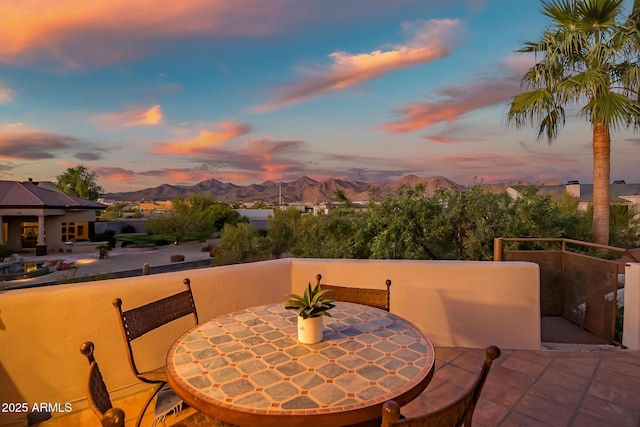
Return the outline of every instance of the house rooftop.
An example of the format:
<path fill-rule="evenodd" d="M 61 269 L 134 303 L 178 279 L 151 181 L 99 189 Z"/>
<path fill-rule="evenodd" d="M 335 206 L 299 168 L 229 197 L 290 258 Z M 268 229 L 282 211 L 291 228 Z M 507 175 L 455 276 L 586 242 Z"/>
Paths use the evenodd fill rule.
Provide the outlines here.
<path fill-rule="evenodd" d="M 10 181 L 0 181 L 0 207 L 5 208 L 17 207 L 46 208 L 89 208 L 102 209 L 107 206 L 97 202 L 66 194 L 62 192 L 51 189 L 51 186 L 40 185 L 36 182 L 30 180 L 26 182 Z"/>
<path fill-rule="evenodd" d="M 536 186 L 543 192 L 551 195 L 556 198 L 561 199 L 569 186 L 579 186 L 580 202 L 590 202 L 593 198 L 593 184 L 582 184 L 578 181 L 572 180 L 567 182 L 567 184 L 553 185 L 548 185 Z M 640 183 L 636 184 L 628 184 L 623 180 L 615 180 L 610 186 L 610 197 L 611 201 L 620 202 L 628 202 L 624 197 L 640 195 Z M 528 186 L 522 185 L 515 185 L 511 187 L 517 191 L 520 191 Z"/>

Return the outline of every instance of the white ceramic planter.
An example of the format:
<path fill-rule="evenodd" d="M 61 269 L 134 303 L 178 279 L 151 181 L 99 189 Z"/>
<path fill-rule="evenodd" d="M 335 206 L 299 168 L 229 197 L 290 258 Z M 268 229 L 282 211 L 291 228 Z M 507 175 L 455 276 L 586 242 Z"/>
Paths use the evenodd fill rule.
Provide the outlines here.
<path fill-rule="evenodd" d="M 322 341 L 323 335 L 323 316 L 314 317 L 305 319 L 298 315 L 298 341 L 304 344 L 313 344 Z"/>

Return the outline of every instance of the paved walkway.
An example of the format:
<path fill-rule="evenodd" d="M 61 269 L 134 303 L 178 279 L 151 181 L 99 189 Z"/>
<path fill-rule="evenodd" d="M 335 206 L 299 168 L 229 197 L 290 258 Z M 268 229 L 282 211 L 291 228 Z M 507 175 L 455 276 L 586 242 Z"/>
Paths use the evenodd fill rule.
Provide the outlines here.
<path fill-rule="evenodd" d="M 86 253 L 61 253 L 38 256 L 28 253 L 21 254 L 24 263 L 42 263 L 46 261 L 62 260 L 66 263 L 73 265 L 77 268 L 67 270 L 55 271 L 45 275 L 28 279 L 23 279 L 1 282 L 0 285 L 6 289 L 10 289 L 23 286 L 32 286 L 38 284 L 53 284 L 63 282 L 72 279 L 95 275 L 107 275 L 119 272 L 134 270 L 141 270 L 145 263 L 152 267 L 171 265 L 170 256 L 180 254 L 185 256 L 185 262 L 190 262 L 211 259 L 208 252 L 202 250 L 206 244 L 205 242 L 187 242 L 177 245 L 158 246 L 154 250 L 136 251 L 129 251 L 125 248 L 118 247 L 111 250 L 108 257 L 104 259 L 99 259 L 98 251 Z"/>

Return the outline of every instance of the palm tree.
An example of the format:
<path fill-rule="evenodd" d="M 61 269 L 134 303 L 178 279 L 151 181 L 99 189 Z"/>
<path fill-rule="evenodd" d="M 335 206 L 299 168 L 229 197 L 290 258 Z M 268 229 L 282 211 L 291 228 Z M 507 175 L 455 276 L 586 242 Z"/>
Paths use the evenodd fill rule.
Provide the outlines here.
<path fill-rule="evenodd" d="M 565 107 L 579 107 L 579 111 L 591 124 L 593 135 L 593 208 L 592 242 L 608 245 L 609 237 L 610 177 L 610 132 L 623 127 L 640 128 L 640 105 L 638 101 L 640 34 L 638 22 L 639 0 L 634 0 L 634 8 L 631 16 L 623 21 L 623 0 L 542 0 L 542 14 L 550 19 L 550 24 L 539 41 L 525 43 L 518 52 L 535 54 L 537 63 L 525 73 L 522 82 L 526 91 L 512 98 L 507 118 L 509 123 L 514 123 L 518 129 L 528 124 L 538 124 L 538 139 L 546 137 L 550 143 L 557 137 L 559 129 L 565 122 Z"/>

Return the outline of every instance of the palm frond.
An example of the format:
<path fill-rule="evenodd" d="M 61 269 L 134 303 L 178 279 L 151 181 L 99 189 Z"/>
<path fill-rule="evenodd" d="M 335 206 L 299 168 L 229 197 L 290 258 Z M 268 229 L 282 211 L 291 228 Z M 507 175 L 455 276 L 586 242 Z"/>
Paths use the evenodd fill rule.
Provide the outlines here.
<path fill-rule="evenodd" d="M 597 93 L 609 90 L 610 86 L 610 81 L 608 71 L 600 68 L 590 68 L 569 77 L 563 81 L 558 86 L 558 98 L 561 103 L 568 103 L 577 101 L 584 97 L 588 99 L 592 97 Z"/>
<path fill-rule="evenodd" d="M 621 13 L 623 5 L 623 0 L 584 0 L 576 2 L 578 12 L 581 18 L 580 20 L 585 30 L 596 31 L 605 31 L 614 26 L 617 25 L 616 20 Z"/>
<path fill-rule="evenodd" d="M 552 26 L 570 28 L 574 26 L 579 17 L 575 2 L 568 0 L 542 0 L 543 10 L 540 12 L 552 20 Z"/>
<path fill-rule="evenodd" d="M 565 112 L 561 105 L 557 103 L 553 93 L 545 87 L 544 88 L 522 93 L 516 96 L 512 99 L 507 118 L 507 123 L 514 123 L 517 128 L 521 128 L 530 124 L 534 124 L 539 123 L 539 128 L 538 139 L 545 135 L 550 141 L 556 137 L 559 129 L 565 122 Z"/>
<path fill-rule="evenodd" d="M 548 142 L 551 143 L 552 140 L 556 138 L 559 132 L 559 128 L 565 124 L 565 117 L 564 110 L 561 108 L 554 110 L 550 110 L 546 116 L 539 122 L 537 139 L 540 140 L 543 136 L 546 137 Z"/>
<path fill-rule="evenodd" d="M 606 124 L 613 129 L 631 126 L 635 128 L 640 128 L 640 104 L 624 95 L 613 92 L 608 92 L 592 99 L 583 109 L 584 114 L 588 114 L 592 123 L 598 122 Z"/>
<path fill-rule="evenodd" d="M 637 101 L 640 99 L 640 64 L 636 63 L 624 62 L 625 63 L 617 64 L 612 67 L 611 71 L 616 82 L 620 84 L 619 92 L 628 97 Z"/>

